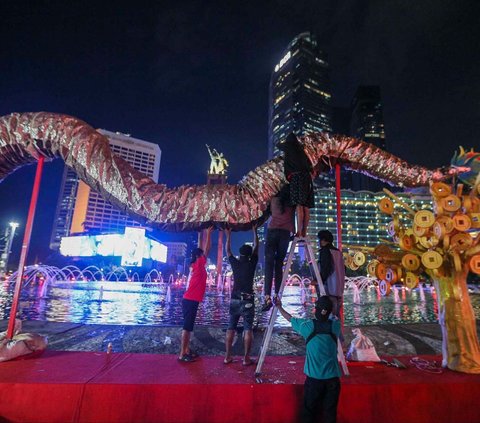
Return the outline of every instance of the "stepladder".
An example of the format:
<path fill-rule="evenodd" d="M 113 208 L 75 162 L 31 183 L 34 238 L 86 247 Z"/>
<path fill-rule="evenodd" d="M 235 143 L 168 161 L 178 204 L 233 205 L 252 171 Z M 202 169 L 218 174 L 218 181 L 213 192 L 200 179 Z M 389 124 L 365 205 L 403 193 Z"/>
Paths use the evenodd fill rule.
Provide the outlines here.
<path fill-rule="evenodd" d="M 282 297 L 285 286 L 288 279 L 294 256 L 297 246 L 303 245 L 305 249 L 305 257 L 316 281 L 315 289 L 318 297 L 326 295 L 326 293 L 320 273 L 318 265 L 315 258 L 312 246 L 307 238 L 296 237 L 291 243 L 287 256 L 287 260 L 283 270 L 282 280 L 278 295 Z M 269 347 L 274 327 L 277 318 L 278 308 L 274 305 L 272 309 L 267 328 L 265 330 L 255 373 L 256 381 L 261 381 L 262 370 Z M 337 358 L 340 363 L 345 376 L 349 376 L 349 373 L 340 339 L 337 339 Z"/>

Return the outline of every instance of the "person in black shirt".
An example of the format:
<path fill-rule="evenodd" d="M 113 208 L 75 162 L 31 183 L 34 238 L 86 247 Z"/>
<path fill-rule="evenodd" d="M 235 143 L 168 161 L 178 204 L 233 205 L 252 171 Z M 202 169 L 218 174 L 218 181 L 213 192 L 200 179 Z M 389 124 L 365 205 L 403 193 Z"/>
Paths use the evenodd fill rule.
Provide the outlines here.
<path fill-rule="evenodd" d="M 254 278 L 257 262 L 258 264 L 258 237 L 256 225 L 253 227 L 254 239 L 254 247 L 247 244 L 242 245 L 239 250 L 240 255 L 238 260 L 232 253 L 231 248 L 231 229 L 226 229 L 226 250 L 233 273 L 234 281 L 229 312 L 230 316 L 229 325 L 226 334 L 226 352 L 224 360 L 225 365 L 233 362 L 232 353 L 232 348 L 234 336 L 240 317 L 243 317 L 244 331 L 244 352 L 243 365 L 247 366 L 255 363 L 250 357 L 250 353 L 253 340 L 253 322 L 255 313 L 254 306 Z"/>
<path fill-rule="evenodd" d="M 303 147 L 294 134 L 290 133 L 285 140 L 277 144 L 278 149 L 284 152 L 284 170 L 285 176 L 289 182 L 291 205 L 296 208 L 296 216 L 297 226 L 295 236 L 305 238 L 310 218 L 310 208 L 314 208 L 314 194 L 312 178 L 313 174 L 313 168 L 311 163 L 305 152 Z"/>

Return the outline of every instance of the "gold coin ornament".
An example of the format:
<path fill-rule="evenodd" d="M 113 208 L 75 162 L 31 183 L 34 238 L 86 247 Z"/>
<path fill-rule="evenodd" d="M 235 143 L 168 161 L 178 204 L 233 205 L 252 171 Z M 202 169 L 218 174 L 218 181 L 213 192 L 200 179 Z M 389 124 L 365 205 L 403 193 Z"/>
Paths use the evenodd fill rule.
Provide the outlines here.
<path fill-rule="evenodd" d="M 387 226 L 387 232 L 389 236 L 393 237 L 395 234 L 396 233 L 395 228 L 394 221 L 391 221 Z"/>
<path fill-rule="evenodd" d="M 434 269 L 438 269 L 443 263 L 443 257 L 436 251 L 431 250 L 433 251 L 428 251 L 422 254 L 421 259 L 422 264 L 425 268 L 433 270 Z"/>
<path fill-rule="evenodd" d="M 415 271 L 419 269 L 420 265 L 420 260 L 417 255 L 408 253 L 410 254 L 405 254 L 402 258 L 402 264 L 404 268 L 410 271 Z"/>
<path fill-rule="evenodd" d="M 349 268 L 354 271 L 358 270 L 360 266 L 356 265 L 354 261 L 352 261 Z"/>
<path fill-rule="evenodd" d="M 436 221 L 433 226 L 433 234 L 440 240 L 442 240 L 446 234 L 446 229 L 444 224 L 440 222 Z"/>
<path fill-rule="evenodd" d="M 473 239 L 469 233 L 458 233 L 451 237 L 451 249 L 457 251 L 463 251 L 467 250 L 471 247 L 473 243 Z"/>
<path fill-rule="evenodd" d="M 391 287 L 390 283 L 385 280 L 381 280 L 379 283 L 379 291 L 382 296 L 387 296 L 389 295 L 391 291 Z"/>
<path fill-rule="evenodd" d="M 394 209 L 394 205 L 393 201 L 388 198 L 383 198 L 379 203 L 379 208 L 382 212 L 390 215 L 393 213 Z"/>
<path fill-rule="evenodd" d="M 435 197 L 440 198 L 446 197 L 451 194 L 452 191 L 450 186 L 444 183 L 440 182 L 436 182 L 431 185 L 430 190 L 431 194 Z"/>
<path fill-rule="evenodd" d="M 475 255 L 471 257 L 468 263 L 469 265 L 470 270 L 474 273 L 478 275 L 480 275 L 480 253 L 479 255 Z"/>
<path fill-rule="evenodd" d="M 385 276 L 385 280 L 391 284 L 394 283 L 396 283 L 398 279 L 398 276 L 396 272 L 393 268 L 387 268 L 386 274 Z"/>
<path fill-rule="evenodd" d="M 471 213 L 470 212 L 469 217 L 471 221 L 471 227 L 475 229 L 479 229 L 480 227 L 480 213 Z"/>
<path fill-rule="evenodd" d="M 423 210 L 416 212 L 414 217 L 414 221 L 417 226 L 421 228 L 427 228 L 431 227 L 434 223 L 435 222 L 435 218 L 434 214 L 430 211 L 426 210 Z"/>
<path fill-rule="evenodd" d="M 385 279 L 386 278 L 387 268 L 385 264 L 381 263 L 380 263 L 376 266 L 375 273 L 376 277 L 381 280 Z"/>
<path fill-rule="evenodd" d="M 356 252 L 354 256 L 353 261 L 357 266 L 361 266 L 365 263 L 366 259 L 365 254 L 361 252 Z"/>
<path fill-rule="evenodd" d="M 415 274 L 411 272 L 407 272 L 405 278 L 405 284 L 409 289 L 413 289 L 417 287 L 419 283 L 419 277 Z"/>
<path fill-rule="evenodd" d="M 367 266 L 367 270 L 368 274 L 372 277 L 376 277 L 376 268 L 379 263 L 379 261 L 377 260 L 371 260 Z"/>
<path fill-rule="evenodd" d="M 436 222 L 443 224 L 445 228 L 446 234 L 448 234 L 452 232 L 454 228 L 453 221 L 450 217 L 446 216 L 439 216 L 438 218 L 437 216 Z"/>
<path fill-rule="evenodd" d="M 464 232 L 469 230 L 472 224 L 471 220 L 468 215 L 462 214 L 458 214 L 454 216 L 453 215 L 452 221 L 453 219 L 453 225 L 455 229 L 459 231 Z"/>
<path fill-rule="evenodd" d="M 455 212 L 459 210 L 462 204 L 460 198 L 455 195 L 450 195 L 442 199 L 442 208 L 449 212 Z"/>
<path fill-rule="evenodd" d="M 415 236 L 420 237 L 424 236 L 428 230 L 428 228 L 424 228 L 417 225 L 414 225 L 413 227 L 413 231 Z"/>
<path fill-rule="evenodd" d="M 414 247 L 414 240 L 412 236 L 408 235 L 405 235 L 399 238 L 399 243 L 401 249 L 409 251 Z"/>

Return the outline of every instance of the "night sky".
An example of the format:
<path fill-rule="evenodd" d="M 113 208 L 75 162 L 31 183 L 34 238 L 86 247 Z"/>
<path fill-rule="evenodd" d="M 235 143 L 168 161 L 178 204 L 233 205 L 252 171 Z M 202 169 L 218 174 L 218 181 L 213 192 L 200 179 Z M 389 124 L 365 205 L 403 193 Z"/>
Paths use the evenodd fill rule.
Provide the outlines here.
<path fill-rule="evenodd" d="M 360 0 L 264 1 L 174 1 L 170 2 L 72 1 L 10 1 L 0 3 L 0 116 L 13 112 L 46 111 L 70 114 L 86 121 L 92 126 L 131 134 L 135 137 L 160 144 L 162 151 L 160 181 L 169 185 L 204 183 L 210 160 L 204 143 L 215 147 L 230 159 L 229 181 L 233 183 L 267 158 L 268 90 L 270 74 L 291 39 L 301 32 L 313 30 L 330 60 L 333 106 L 348 106 L 357 85 L 381 85 L 388 149 L 408 161 L 432 167 L 446 165 L 458 145 L 480 148 L 480 38 L 478 1 L 409 0 L 371 1 Z M 58 160 L 46 166 L 29 261 L 36 257 L 42 260 L 49 254 L 48 245 L 63 163 Z M 0 186 L 0 233 L 12 218 L 22 223 L 12 259 L 18 250 L 25 222 L 34 170 L 32 165 L 8 177 Z"/>

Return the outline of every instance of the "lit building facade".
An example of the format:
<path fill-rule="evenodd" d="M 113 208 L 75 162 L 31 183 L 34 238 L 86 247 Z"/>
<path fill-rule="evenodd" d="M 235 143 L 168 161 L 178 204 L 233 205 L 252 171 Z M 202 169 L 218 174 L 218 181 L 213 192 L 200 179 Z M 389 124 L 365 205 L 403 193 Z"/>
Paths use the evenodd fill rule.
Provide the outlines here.
<path fill-rule="evenodd" d="M 291 132 L 300 135 L 317 132 L 326 131 L 331 132 L 332 128 L 331 121 L 331 94 L 329 80 L 329 68 L 326 55 L 319 47 L 315 36 L 309 32 L 305 32 L 294 38 L 283 53 L 280 60 L 276 65 L 271 76 L 270 87 L 269 112 L 269 142 L 268 149 L 269 159 L 278 155 L 279 151 L 276 147 L 277 143 L 284 138 Z"/>
<path fill-rule="evenodd" d="M 379 86 L 359 86 L 353 98 L 351 106 L 351 110 L 350 135 L 363 140 L 376 146 L 384 150 L 386 149 L 386 141 L 381 92 Z M 358 173 L 351 174 L 351 185 L 348 187 L 356 191 L 360 190 L 377 191 L 381 190 L 384 185 L 379 181 Z"/>
<path fill-rule="evenodd" d="M 342 243 L 345 248 L 352 246 L 375 246 L 382 243 L 381 239 L 388 239 L 387 227 L 391 220 L 390 216 L 380 211 L 378 207 L 379 201 L 387 195 L 382 192 L 377 192 L 342 190 L 341 195 L 342 227 Z M 331 189 L 319 189 L 316 193 L 317 208 L 311 209 L 311 217 L 308 234 L 311 240 L 316 240 L 318 231 L 324 229 L 331 231 L 336 241 L 336 224 L 337 220 L 336 213 L 336 200 L 335 191 Z M 430 195 L 426 192 L 421 194 L 400 193 L 395 194 L 414 209 L 432 209 L 432 200 Z"/>
<path fill-rule="evenodd" d="M 92 231 L 99 233 L 123 233 L 126 227 L 135 227 L 144 226 L 110 204 L 81 180 L 77 176 L 70 168 L 65 166 L 50 244 L 50 249 L 59 250 L 61 239 L 71 234 Z M 127 135 L 99 129 L 98 131 L 109 138 L 112 151 L 127 161 L 136 169 L 150 177 L 158 183 L 161 155 L 161 151 L 158 145 L 131 137 Z"/>

